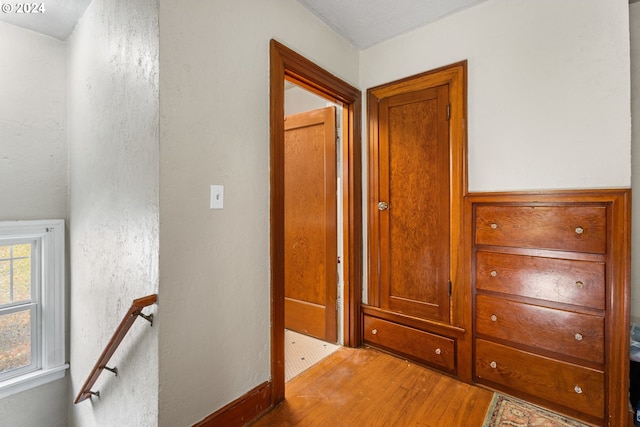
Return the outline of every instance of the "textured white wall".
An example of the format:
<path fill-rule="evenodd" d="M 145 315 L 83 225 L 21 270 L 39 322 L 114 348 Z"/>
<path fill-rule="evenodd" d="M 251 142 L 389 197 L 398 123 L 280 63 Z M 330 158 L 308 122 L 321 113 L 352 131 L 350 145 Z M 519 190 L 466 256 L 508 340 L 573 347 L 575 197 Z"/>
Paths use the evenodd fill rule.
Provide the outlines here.
<path fill-rule="evenodd" d="M 7 24 L 0 22 L 0 151 L 0 194 L 3 200 L 0 204 L 0 220 L 41 219 L 67 219 L 66 87 L 66 46 L 64 42 Z M 22 392 L 0 400 L 0 424 L 18 427 L 42 426 L 63 427 L 67 425 L 67 403 L 68 379 L 64 378 L 34 389 Z"/>
<path fill-rule="evenodd" d="M 480 191 L 612 187 L 630 187 L 629 24 L 628 0 L 490 0 L 479 5 L 387 42 L 362 51 L 360 57 L 360 86 L 367 88 L 468 58 L 468 139 L 469 191 Z"/>
<path fill-rule="evenodd" d="M 630 32 L 631 54 L 631 100 L 632 122 L 632 187 L 635 194 L 633 198 L 633 209 L 632 222 L 633 226 L 632 255 L 632 281 L 631 304 L 631 315 L 634 321 L 640 323 L 640 3 L 630 4 Z"/>
<path fill-rule="evenodd" d="M 159 107 L 158 19 L 157 0 L 131 0 L 127 1 L 93 0 L 69 41 L 69 148 L 71 303 L 71 372 L 72 394 L 76 395 L 102 351 L 134 299 L 157 292 L 158 281 Z M 119 369 L 119 377 L 104 371 L 94 388 L 102 393 L 100 398 L 69 406 L 70 425 L 81 427 L 101 426 L 146 427 L 156 426 L 158 421 L 158 327 L 140 319 L 133 326 L 110 362 Z M 163 316 L 157 306 L 151 306 L 144 312 Z"/>
<path fill-rule="evenodd" d="M 293 0 L 180 1 L 164 0 L 160 2 L 160 78 L 161 94 L 160 295 L 162 302 L 160 321 L 160 426 L 173 427 L 191 425 L 270 378 L 269 171 L 269 40 L 274 37 L 336 75 L 355 85 L 358 76 L 357 52 Z M 209 210 L 209 184 L 225 184 L 224 210 Z"/>

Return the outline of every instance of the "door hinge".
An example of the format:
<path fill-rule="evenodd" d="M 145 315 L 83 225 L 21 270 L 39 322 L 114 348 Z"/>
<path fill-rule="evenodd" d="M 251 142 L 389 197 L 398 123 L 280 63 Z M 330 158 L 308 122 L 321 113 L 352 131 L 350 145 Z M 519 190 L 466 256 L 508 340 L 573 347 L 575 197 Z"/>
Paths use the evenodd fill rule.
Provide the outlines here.
<path fill-rule="evenodd" d="M 451 296 L 452 292 L 452 283 L 449 279 L 448 284 L 448 295 Z"/>
<path fill-rule="evenodd" d="M 446 111 L 447 116 L 447 120 L 450 120 L 451 106 L 451 104 L 447 104 L 447 113 Z"/>

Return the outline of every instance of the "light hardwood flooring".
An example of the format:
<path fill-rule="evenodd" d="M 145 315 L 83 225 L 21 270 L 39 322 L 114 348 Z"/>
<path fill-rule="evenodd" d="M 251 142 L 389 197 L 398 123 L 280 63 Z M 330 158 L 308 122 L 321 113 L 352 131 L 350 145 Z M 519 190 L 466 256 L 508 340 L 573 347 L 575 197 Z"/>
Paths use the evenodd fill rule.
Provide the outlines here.
<path fill-rule="evenodd" d="M 371 348 L 341 348 L 287 383 L 284 402 L 251 426 L 358 427 L 481 427 L 493 396 L 491 391 L 463 383 L 429 369 Z"/>

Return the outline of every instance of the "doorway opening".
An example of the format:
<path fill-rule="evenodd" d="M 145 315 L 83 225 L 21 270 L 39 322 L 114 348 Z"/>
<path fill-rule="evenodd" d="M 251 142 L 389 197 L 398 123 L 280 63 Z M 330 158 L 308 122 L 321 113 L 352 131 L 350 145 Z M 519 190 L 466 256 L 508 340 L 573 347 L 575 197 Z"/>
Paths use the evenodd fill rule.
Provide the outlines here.
<path fill-rule="evenodd" d="M 343 274 L 340 261 L 343 257 L 343 213 L 341 209 L 342 141 L 342 106 L 296 85 L 296 81 L 285 78 L 285 289 L 285 383 L 336 350 L 343 341 Z"/>
<path fill-rule="evenodd" d="M 341 197 L 335 209 L 339 206 L 342 219 L 341 230 L 344 252 L 340 260 L 343 282 L 343 291 L 341 296 L 343 311 L 343 325 L 340 329 L 343 345 L 355 347 L 360 344 L 360 305 L 362 289 L 362 194 L 361 184 L 362 176 L 360 131 L 361 121 L 361 92 L 276 41 L 272 39 L 270 49 L 270 72 L 271 190 L 271 351 L 272 405 L 276 405 L 284 399 L 285 379 L 285 291 L 286 271 L 285 266 L 286 250 L 286 187 L 285 160 L 287 156 L 285 142 L 285 80 L 342 108 L 341 114 L 343 142 L 332 149 L 335 155 L 339 149 L 342 160 L 339 165 L 341 177 L 340 182 Z"/>

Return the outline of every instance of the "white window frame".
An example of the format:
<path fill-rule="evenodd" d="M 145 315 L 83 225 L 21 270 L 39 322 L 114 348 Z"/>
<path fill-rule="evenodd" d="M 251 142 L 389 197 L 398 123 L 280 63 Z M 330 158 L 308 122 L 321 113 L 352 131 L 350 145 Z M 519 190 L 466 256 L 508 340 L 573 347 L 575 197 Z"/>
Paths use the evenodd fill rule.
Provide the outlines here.
<path fill-rule="evenodd" d="M 31 259 L 39 264 L 39 274 L 33 284 L 39 287 L 35 291 L 38 296 L 34 317 L 32 314 L 32 331 L 37 338 L 37 345 L 32 348 L 32 364 L 35 368 L 26 373 L 0 381 L 0 399 L 7 396 L 32 388 L 63 377 L 70 364 L 66 363 L 65 327 L 65 220 L 34 220 L 32 221 L 0 221 L 0 244 L 17 239 L 29 239 L 39 241 L 35 246 L 37 252 Z"/>

